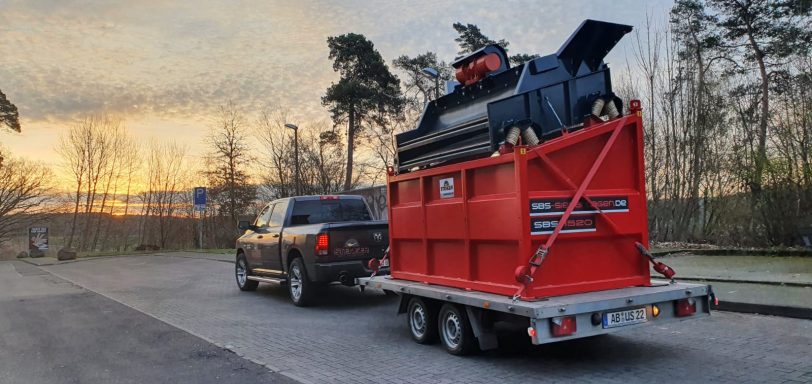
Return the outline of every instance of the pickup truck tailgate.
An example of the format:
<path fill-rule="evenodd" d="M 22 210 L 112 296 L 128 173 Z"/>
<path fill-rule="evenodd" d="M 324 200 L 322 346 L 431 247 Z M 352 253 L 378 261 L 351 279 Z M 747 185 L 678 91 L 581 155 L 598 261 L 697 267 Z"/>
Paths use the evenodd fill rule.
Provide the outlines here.
<path fill-rule="evenodd" d="M 369 221 L 365 222 L 331 223 L 327 229 L 330 237 L 330 256 L 337 260 L 358 260 L 382 257 L 388 245 L 388 225 L 386 221 Z"/>

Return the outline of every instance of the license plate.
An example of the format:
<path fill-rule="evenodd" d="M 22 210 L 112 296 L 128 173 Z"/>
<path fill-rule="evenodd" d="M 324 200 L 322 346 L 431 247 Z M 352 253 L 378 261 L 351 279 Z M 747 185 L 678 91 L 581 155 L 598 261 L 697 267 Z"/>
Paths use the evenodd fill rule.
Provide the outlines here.
<path fill-rule="evenodd" d="M 627 310 L 603 314 L 603 329 L 624 326 L 648 321 L 647 320 L 646 308 L 639 308 L 635 309 Z"/>
<path fill-rule="evenodd" d="M 381 267 L 389 267 L 389 259 L 387 258 L 385 259 L 383 259 L 380 264 Z"/>

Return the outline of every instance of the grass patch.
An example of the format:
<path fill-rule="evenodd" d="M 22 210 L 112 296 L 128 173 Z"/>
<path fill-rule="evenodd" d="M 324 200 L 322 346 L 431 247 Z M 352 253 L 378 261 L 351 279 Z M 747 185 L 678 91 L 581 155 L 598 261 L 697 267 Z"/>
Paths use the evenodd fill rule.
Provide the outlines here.
<path fill-rule="evenodd" d="M 707 249 L 680 249 L 656 248 L 652 249 L 651 253 L 656 256 L 660 257 L 672 255 L 692 255 L 715 256 L 761 256 L 784 257 L 812 257 L 812 250 L 800 248 L 777 248 L 729 248 Z"/>
<path fill-rule="evenodd" d="M 137 251 L 133 250 L 115 251 L 78 252 L 77 258 L 110 257 L 117 256 L 125 256 L 146 255 L 162 253 L 177 252 L 189 252 L 213 254 L 225 254 L 227 255 L 236 254 L 236 249 L 224 248 L 226 249 L 166 249 L 154 251 Z"/>
<path fill-rule="evenodd" d="M 123 251 L 106 251 L 84 252 L 77 252 L 77 258 L 109 257 L 114 256 L 125 256 L 142 255 L 146 255 L 158 253 L 172 252 L 176 252 L 179 250 L 170 250 L 148 251 L 144 251 L 127 250 Z M 54 253 L 54 257 L 56 256 Z"/>

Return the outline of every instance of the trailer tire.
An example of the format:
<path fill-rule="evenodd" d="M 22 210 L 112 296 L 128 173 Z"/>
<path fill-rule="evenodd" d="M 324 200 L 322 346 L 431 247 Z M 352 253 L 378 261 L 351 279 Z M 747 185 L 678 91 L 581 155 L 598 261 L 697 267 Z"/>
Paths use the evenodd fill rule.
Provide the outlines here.
<path fill-rule="evenodd" d="M 316 291 L 318 288 L 314 283 L 310 281 L 302 258 L 297 256 L 290 264 L 288 272 L 288 285 L 289 295 L 294 305 L 301 307 L 312 305 Z"/>
<path fill-rule="evenodd" d="M 472 327 L 464 307 L 450 303 L 446 303 L 440 308 L 438 319 L 438 329 L 441 341 L 446 350 L 453 355 L 467 355 L 476 351 L 477 345 L 477 341 L 474 335 Z"/>
<path fill-rule="evenodd" d="M 437 340 L 438 335 L 437 326 L 437 313 L 436 306 L 418 297 L 412 297 L 407 306 L 407 323 L 412 337 L 414 341 L 420 344 L 430 344 Z"/>
<path fill-rule="evenodd" d="M 253 291 L 257 289 L 259 282 L 252 280 L 248 280 L 248 276 L 250 276 L 250 269 L 247 262 L 245 255 L 241 252 L 237 254 L 235 262 L 235 275 L 238 286 L 241 291 Z"/>

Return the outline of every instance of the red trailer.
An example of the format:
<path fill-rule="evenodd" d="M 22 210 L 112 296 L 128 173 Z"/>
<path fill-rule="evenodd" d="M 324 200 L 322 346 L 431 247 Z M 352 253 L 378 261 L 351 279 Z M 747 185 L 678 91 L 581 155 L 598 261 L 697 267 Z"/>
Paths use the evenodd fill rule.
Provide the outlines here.
<path fill-rule="evenodd" d="M 521 292 L 522 300 L 647 284 L 650 280 L 648 262 L 635 248 L 635 243 L 647 244 L 648 239 L 641 124 L 639 116 L 631 115 L 571 133 L 532 148 L 518 146 L 508 154 L 392 176 L 388 179 L 391 263 L 391 276 L 396 278 L 511 296 L 517 293 L 517 267 L 529 266 L 528 260 L 540 246 L 546 246 L 549 253 L 530 284 Z M 556 235 L 555 230 L 562 218 L 566 222 Z M 576 192 L 581 195 L 576 204 L 570 204 Z"/>
<path fill-rule="evenodd" d="M 427 343 L 439 337 L 449 352 L 459 354 L 496 347 L 495 324 L 502 322 L 525 327 L 534 344 L 591 336 L 629 328 L 709 315 L 710 286 L 674 282 L 674 271 L 649 255 L 643 140 L 642 110 L 639 101 L 631 100 L 625 117 L 620 99 L 612 93 L 608 67 L 601 60 L 631 26 L 586 20 L 557 52 L 510 69 L 504 49 L 489 45 L 454 63 L 460 83 L 454 91 L 428 104 L 416 129 L 396 135 L 398 161 L 388 176 L 389 254 L 387 260 L 370 260 L 370 267 L 388 263 L 390 275 L 358 279 L 360 285 L 394 291 L 401 295 L 400 313 L 407 313 L 410 331 L 416 342 Z M 666 279 L 651 280 L 649 264 Z"/>
<path fill-rule="evenodd" d="M 419 342 L 430 342 L 438 335 L 450 353 L 469 353 L 478 344 L 481 349 L 496 348 L 496 338 L 486 325 L 499 321 L 525 324 L 534 344 L 591 336 L 636 326 L 657 324 L 709 314 L 710 286 L 651 280 L 646 246 L 648 238 L 642 140 L 642 124 L 637 103 L 632 114 L 565 134 L 535 147 L 516 146 L 512 153 L 391 176 L 388 180 L 389 192 L 390 275 L 359 279 L 359 284 L 402 294 L 400 313 L 407 313 L 412 336 Z M 673 271 L 655 262 L 670 278 Z"/>

